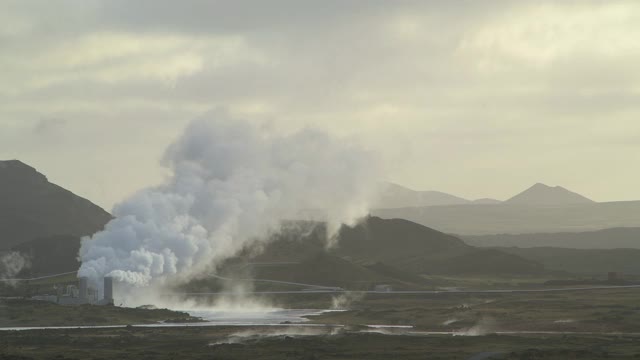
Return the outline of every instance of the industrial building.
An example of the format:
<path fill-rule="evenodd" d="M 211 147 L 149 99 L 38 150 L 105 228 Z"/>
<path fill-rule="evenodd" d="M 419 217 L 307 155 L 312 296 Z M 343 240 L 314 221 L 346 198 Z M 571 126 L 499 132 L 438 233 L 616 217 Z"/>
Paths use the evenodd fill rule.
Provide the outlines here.
<path fill-rule="evenodd" d="M 103 305 L 113 305 L 113 278 L 109 277 L 105 277 L 103 280 L 103 285 L 102 298 L 100 298 L 99 290 L 90 286 L 89 285 L 87 277 L 79 277 L 77 286 L 75 285 L 58 285 L 55 287 L 56 293 L 55 295 L 38 295 L 31 298 L 35 300 L 40 300 L 53 302 L 62 305 L 80 305 L 84 304 Z"/>

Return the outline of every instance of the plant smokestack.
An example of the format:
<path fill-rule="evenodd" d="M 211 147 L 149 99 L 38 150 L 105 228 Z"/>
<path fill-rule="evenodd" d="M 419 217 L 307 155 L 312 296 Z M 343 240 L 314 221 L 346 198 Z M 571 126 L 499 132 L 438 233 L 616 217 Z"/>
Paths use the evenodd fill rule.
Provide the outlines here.
<path fill-rule="evenodd" d="M 104 283 L 103 287 L 104 285 L 103 294 L 104 294 L 103 298 L 106 303 L 113 303 L 113 278 L 111 277 L 105 277 L 103 281 Z"/>
<path fill-rule="evenodd" d="M 88 278 L 86 277 L 80 277 L 79 280 L 79 298 L 82 300 L 87 300 L 88 296 Z"/>

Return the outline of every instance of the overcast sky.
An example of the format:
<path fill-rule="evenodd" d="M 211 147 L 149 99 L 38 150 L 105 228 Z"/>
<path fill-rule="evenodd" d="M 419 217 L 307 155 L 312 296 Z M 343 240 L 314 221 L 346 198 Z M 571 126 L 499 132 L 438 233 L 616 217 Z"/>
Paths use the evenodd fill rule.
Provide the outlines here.
<path fill-rule="evenodd" d="M 636 1 L 350 1 L 238 1 L 94 0 L 58 1 L 0 0 L 0 159 L 16 158 L 31 164 L 59 184 L 108 208 L 139 188 L 160 182 L 164 171 L 158 164 L 165 148 L 193 118 L 220 106 L 236 116 L 264 124 L 284 133 L 308 126 L 323 128 L 339 136 L 354 138 L 381 156 L 389 180 L 417 189 L 443 191 L 470 198 L 490 197 L 504 199 L 537 182 L 564 186 L 599 201 L 640 199 L 640 4 Z"/>

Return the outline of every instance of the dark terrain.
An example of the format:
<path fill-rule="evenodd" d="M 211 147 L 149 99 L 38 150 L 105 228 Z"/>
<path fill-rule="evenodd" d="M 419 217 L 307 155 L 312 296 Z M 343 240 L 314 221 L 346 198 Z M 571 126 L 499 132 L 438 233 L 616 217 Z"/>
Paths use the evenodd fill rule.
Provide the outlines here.
<path fill-rule="evenodd" d="M 123 329 L 75 330 L 12 332 L 4 335 L 0 343 L 0 359 L 7 360 L 55 359 L 65 360 L 86 359 L 269 359 L 277 360 L 286 359 L 408 359 L 470 359 L 475 355 L 489 352 L 501 355 L 489 359 L 587 359 L 637 359 L 640 355 L 639 337 L 631 335 L 580 335 L 568 337 L 561 335 L 493 335 L 473 337 L 442 335 L 427 336 L 399 335 L 390 336 L 378 333 L 364 333 L 359 331 L 339 330 L 334 335 L 287 335 L 286 327 L 275 330 L 255 327 L 242 329 L 232 327 L 196 328 L 134 328 Z M 256 336 L 246 336 L 252 332 Z"/>
<path fill-rule="evenodd" d="M 615 285 L 604 280 L 609 270 L 628 275 L 615 284 L 637 281 L 639 250 L 484 247 L 471 246 L 459 238 L 405 219 L 384 219 L 370 215 L 355 226 L 343 226 L 332 240 L 333 246 L 327 247 L 325 225 L 311 222 L 290 222 L 259 251 L 249 248 L 217 269 L 223 279 L 208 274 L 172 289 L 177 292 L 206 292 L 225 291 L 228 276 L 256 291 L 288 291 L 284 294 L 258 295 L 263 302 L 287 308 L 344 309 L 308 318 L 319 327 L 302 327 L 290 324 L 276 326 L 143 328 L 130 325 L 198 322 L 187 314 L 164 309 L 99 306 L 65 306 L 23 299 L 31 295 L 55 293 L 54 285 L 75 284 L 75 274 L 2 285 L 3 296 L 16 296 L 0 302 L 0 327 L 43 326 L 115 325 L 119 328 L 0 331 L 0 359 L 245 359 L 249 358 L 272 359 L 483 359 L 492 358 L 515 359 L 640 359 L 640 313 L 638 288 L 578 290 L 556 292 L 472 293 L 464 290 L 549 290 L 548 280 L 574 281 L 577 288 L 589 277 L 596 284 Z M 0 225 L 1 247 L 25 254 L 32 264 L 18 276 L 29 277 L 76 270 L 80 237 L 101 229 L 111 216 L 88 201 L 48 182 L 44 176 L 20 162 L 1 162 L 0 185 L 8 201 L 0 204 L 0 214 L 11 215 Z M 464 213 L 483 226 L 499 223 L 514 227 L 529 218 L 534 225 L 568 224 L 555 216 L 575 210 L 573 225 L 580 227 L 585 218 L 608 222 L 622 206 L 636 206 L 633 202 L 616 204 L 594 203 L 571 195 L 559 204 L 547 201 L 545 205 L 515 204 L 473 204 L 427 207 L 426 215 L 449 213 L 453 225 Z M 362 293 L 382 284 L 396 290 L 438 290 L 431 294 Z M 303 290 L 318 290 L 317 285 L 328 287 L 334 292 L 319 293 Z M 371 324 L 403 326 L 407 328 L 370 328 Z M 205 304 L 215 300 L 215 294 L 197 298 Z M 566 194 L 563 188 L 551 192 Z"/>
<path fill-rule="evenodd" d="M 43 301 L 15 299 L 0 300 L 0 327 L 58 326 L 90 326 L 113 325 L 142 324 L 151 324 L 169 320 L 173 321 L 190 322 L 197 320 L 186 313 L 164 309 L 154 309 L 128 308 L 112 306 L 95 306 L 91 305 L 65 306 Z"/>
<path fill-rule="evenodd" d="M 90 235 L 99 230 L 111 219 L 111 215 L 91 202 L 49 182 L 45 176 L 29 166 L 17 160 L 0 161 L 0 218 L 0 250 L 4 250 L 34 239 L 61 235 L 77 237 Z"/>

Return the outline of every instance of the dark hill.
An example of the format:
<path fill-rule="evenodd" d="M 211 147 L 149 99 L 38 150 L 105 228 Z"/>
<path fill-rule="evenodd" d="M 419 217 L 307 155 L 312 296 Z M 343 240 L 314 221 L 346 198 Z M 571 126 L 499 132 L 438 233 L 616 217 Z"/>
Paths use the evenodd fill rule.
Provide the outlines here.
<path fill-rule="evenodd" d="M 76 271 L 80 265 L 77 256 L 80 246 L 80 238 L 68 235 L 56 235 L 54 236 L 39 238 L 16 245 L 11 250 L 17 251 L 26 256 L 30 260 L 30 264 L 29 268 L 25 269 L 21 275 L 23 277 L 34 277 L 67 272 Z"/>
<path fill-rule="evenodd" d="M 457 238 L 409 221 L 401 219 L 383 219 L 375 217 L 370 217 L 353 227 L 343 226 L 338 235 L 339 240 L 333 252 L 359 263 L 367 263 L 380 262 L 403 269 L 419 272 L 422 264 L 426 261 L 436 258 L 448 258 L 471 250 L 472 248 Z"/>
<path fill-rule="evenodd" d="M 258 251 L 254 250 L 246 251 L 229 263 L 241 271 L 235 271 L 231 268 L 220 269 L 229 274 L 242 272 L 241 268 L 250 269 L 251 278 L 266 279 L 324 286 L 337 286 L 352 289 L 370 289 L 375 284 L 390 284 L 397 288 L 415 288 L 425 283 L 424 279 L 411 273 L 397 269 L 381 263 L 355 263 L 338 252 L 327 249 L 326 230 L 324 224 L 312 222 L 287 223 L 284 232 L 275 236 L 268 244 Z"/>
<path fill-rule="evenodd" d="M 307 263 L 319 254 L 326 253 L 358 266 L 373 271 L 379 276 L 410 282 L 416 280 L 415 274 L 438 274 L 472 272 L 487 274 L 499 271 L 505 274 L 527 274 L 540 271 L 541 267 L 531 261 L 499 251 L 486 251 L 468 245 L 458 238 L 406 220 L 398 219 L 383 219 L 375 217 L 367 217 L 355 226 L 343 226 L 338 233 L 335 245 L 327 250 L 324 227 L 320 224 L 306 223 L 305 227 L 301 227 L 279 236 L 267 245 L 260 254 L 253 256 L 248 252 L 240 256 L 252 263 L 265 264 L 283 262 Z M 308 270 L 331 267 L 336 279 L 340 278 L 337 263 L 329 264 L 328 258 L 320 258 L 327 261 L 323 267 L 318 263 L 303 270 L 289 266 L 291 272 L 297 272 L 297 278 L 312 278 L 314 274 L 303 274 Z M 362 274 L 362 269 L 353 268 L 352 272 Z M 457 262 L 461 256 L 465 263 Z M 341 275 L 348 279 L 352 274 Z M 456 267 L 465 268 L 457 271 Z"/>
<path fill-rule="evenodd" d="M 379 262 L 412 273 L 450 274 L 461 273 L 492 274 L 498 273 L 507 274 L 528 274 L 542 271 L 542 266 L 531 261 L 499 251 L 484 251 L 468 245 L 458 238 L 406 220 L 398 219 L 382 219 L 375 217 L 369 217 L 354 227 L 344 227 L 340 230 L 338 243 L 333 252 L 357 263 L 366 263 Z"/>
<path fill-rule="evenodd" d="M 0 218 L 0 249 L 6 249 L 18 244 L 37 238 L 59 235 L 71 235 L 76 237 L 92 234 L 101 229 L 111 218 L 110 214 L 91 202 L 49 182 L 45 176 L 26 164 L 16 160 L 0 161 Z"/>

